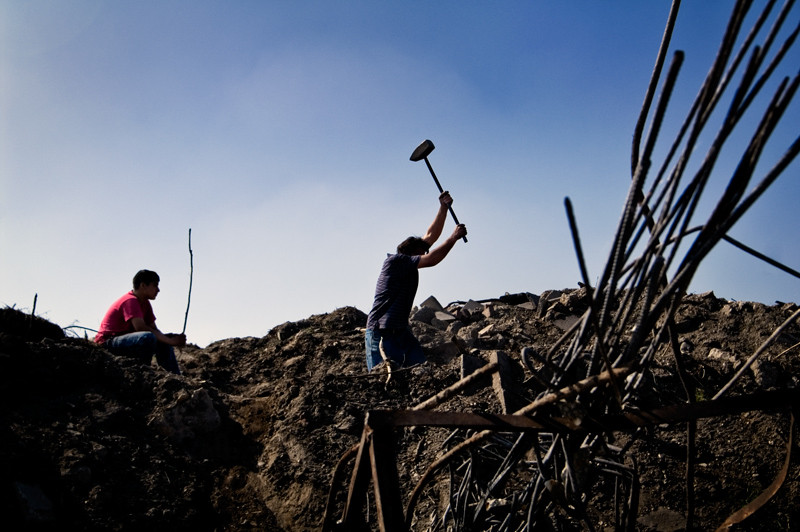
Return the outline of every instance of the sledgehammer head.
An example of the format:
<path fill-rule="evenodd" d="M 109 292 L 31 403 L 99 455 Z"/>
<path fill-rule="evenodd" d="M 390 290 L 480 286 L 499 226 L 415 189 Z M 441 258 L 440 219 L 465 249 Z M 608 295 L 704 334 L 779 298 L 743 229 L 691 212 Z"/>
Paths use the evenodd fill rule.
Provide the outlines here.
<path fill-rule="evenodd" d="M 435 147 L 431 140 L 425 140 L 414 150 L 409 160 L 416 162 L 425 159 L 435 148 Z"/>

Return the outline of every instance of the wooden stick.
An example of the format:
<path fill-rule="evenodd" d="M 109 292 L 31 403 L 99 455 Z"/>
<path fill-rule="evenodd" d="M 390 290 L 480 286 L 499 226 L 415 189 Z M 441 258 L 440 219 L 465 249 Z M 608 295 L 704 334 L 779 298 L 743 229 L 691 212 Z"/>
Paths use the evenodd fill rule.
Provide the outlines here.
<path fill-rule="evenodd" d="M 457 382 L 453 385 L 430 398 L 415 406 L 410 410 L 422 410 L 431 409 L 450 398 L 480 378 L 487 374 L 493 373 L 499 369 L 499 365 L 496 361 L 480 368 L 471 374 Z"/>
<path fill-rule="evenodd" d="M 181 334 L 185 334 L 186 327 L 188 318 L 188 314 L 191 300 L 192 282 L 193 276 L 193 254 L 191 244 L 191 228 L 189 228 L 188 244 L 190 257 L 190 277 L 188 297 L 187 306 L 185 314 L 185 318 L 183 328 Z"/>

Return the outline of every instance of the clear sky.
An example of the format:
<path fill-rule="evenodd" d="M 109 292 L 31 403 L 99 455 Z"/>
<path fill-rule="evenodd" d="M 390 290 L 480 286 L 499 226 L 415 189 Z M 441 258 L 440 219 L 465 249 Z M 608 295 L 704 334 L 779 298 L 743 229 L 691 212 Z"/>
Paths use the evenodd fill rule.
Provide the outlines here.
<path fill-rule="evenodd" d="M 474 1 L 162 1 L 6 0 L 0 3 L 0 305 L 31 311 L 37 294 L 36 313 L 58 324 L 96 328 L 110 303 L 129 289 L 134 272 L 144 267 L 160 273 L 162 290 L 153 307 L 164 332 L 182 329 L 189 285 L 188 230 L 192 230 L 194 273 L 187 339 L 201 346 L 226 338 L 264 335 L 274 326 L 349 305 L 368 312 L 381 262 L 405 236 L 423 234 L 436 212 L 438 191 L 423 162 L 409 162 L 411 151 L 426 138 L 437 145 L 429 159 L 469 234 L 438 267 L 422 271 L 417 303 L 433 294 L 441 303 L 577 286 L 580 277 L 563 204 L 565 196 L 573 201 L 591 278 L 601 275 L 630 181 L 631 139 L 670 8 L 667 0 L 478 2 Z M 687 52 L 663 138 L 672 139 L 714 57 L 733 1 L 685 0 L 670 47 Z M 768 302 L 800 300 L 800 281 L 722 242 L 696 274 L 692 292 L 714 291 L 721 298 Z M 798 270 L 797 215 L 800 196 L 800 167 L 797 160 L 729 235 Z M 755 176 L 761 177 L 798 134 L 800 100 L 795 99 Z M 778 77 L 797 75 L 800 58 L 796 47 L 777 71 Z M 718 164 L 722 184 L 736 161 L 735 149 Z M 797 25 L 797 8 L 787 26 Z"/>

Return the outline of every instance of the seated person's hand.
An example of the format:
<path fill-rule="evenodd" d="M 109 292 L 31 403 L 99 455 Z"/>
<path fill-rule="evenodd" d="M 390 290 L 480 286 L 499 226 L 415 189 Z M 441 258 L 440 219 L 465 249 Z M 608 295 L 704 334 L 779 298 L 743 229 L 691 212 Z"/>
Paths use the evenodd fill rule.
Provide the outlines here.
<path fill-rule="evenodd" d="M 186 343 L 186 338 L 185 334 L 168 333 L 166 336 L 171 339 L 170 345 L 178 347 L 183 347 Z"/>

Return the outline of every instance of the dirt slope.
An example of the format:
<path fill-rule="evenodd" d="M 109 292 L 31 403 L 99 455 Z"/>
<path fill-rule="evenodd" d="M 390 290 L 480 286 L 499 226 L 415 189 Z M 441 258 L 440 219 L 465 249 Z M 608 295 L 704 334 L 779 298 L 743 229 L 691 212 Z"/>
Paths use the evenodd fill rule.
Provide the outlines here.
<path fill-rule="evenodd" d="M 446 308 L 459 319 L 447 322 L 421 311 L 412 325 L 429 354 L 427 365 L 395 374 L 387 386 L 385 374 L 366 376 L 363 352 L 364 312 L 348 307 L 273 328 L 265 337 L 225 339 L 202 349 L 190 345 L 178 354 L 185 375 L 178 376 L 113 355 L 84 339 L 66 337 L 59 326 L 4 308 L 0 320 L 0 511 L 12 529 L 74 530 L 319 530 L 334 466 L 345 451 L 359 442 L 365 414 L 370 409 L 409 408 L 459 380 L 463 351 L 484 360 L 499 350 L 510 356 L 518 401 L 525 403 L 533 395 L 531 370 L 519 359 L 524 346 L 546 352 L 581 309 L 581 298 L 566 293 L 561 298 L 516 294 L 481 303 L 477 312 L 464 310 L 460 302 Z M 697 423 L 696 529 L 713 529 L 772 482 L 783 462 L 789 431 L 789 415 L 782 410 L 718 417 Z M 697 398 L 709 398 L 797 307 L 791 304 L 766 305 L 727 301 L 705 293 L 687 297 L 677 318 L 682 351 L 690 357 L 687 369 L 697 385 Z M 631 443 L 642 481 L 639 530 L 680 530 L 685 508 L 684 482 L 685 427 L 661 425 L 642 433 Z M 794 325 L 781 335 L 738 384 L 732 394 L 797 386 L 800 364 L 797 348 L 784 351 L 800 341 L 800 328 Z M 428 465 L 441 451 L 445 433 L 431 429 L 398 430 L 400 487 L 407 494 Z M 799 530 L 800 467 L 795 459 L 780 492 L 738 530 Z M 654 405 L 681 403 L 682 388 L 667 354 L 646 378 L 640 403 Z M 501 412 L 500 405 L 489 384 L 454 399 L 440 410 Z M 609 520 L 598 511 L 596 529 L 607 529 Z M 621 445 L 631 436 L 620 434 Z"/>

